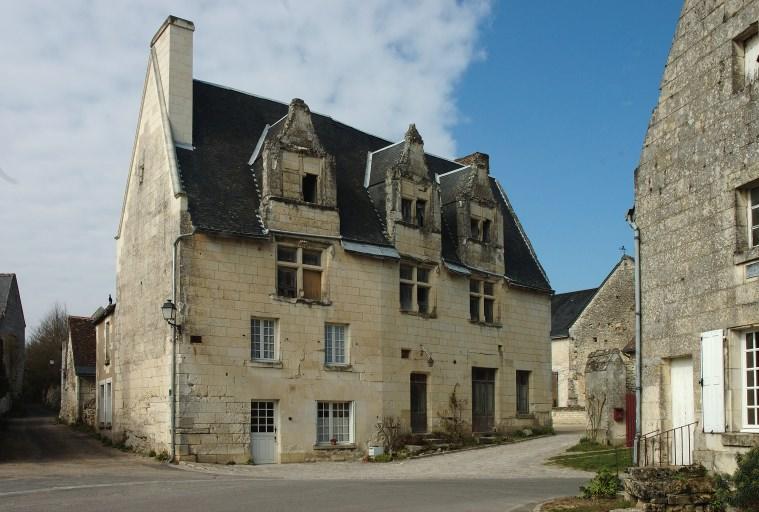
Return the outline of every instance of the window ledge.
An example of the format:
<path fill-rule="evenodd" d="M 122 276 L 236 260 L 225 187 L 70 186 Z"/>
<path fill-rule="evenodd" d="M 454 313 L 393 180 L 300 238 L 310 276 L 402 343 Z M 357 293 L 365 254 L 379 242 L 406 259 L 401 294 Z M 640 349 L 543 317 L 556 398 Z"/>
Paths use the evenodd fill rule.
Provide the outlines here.
<path fill-rule="evenodd" d="M 418 224 L 401 220 L 396 221 L 396 225 L 401 225 L 405 227 L 418 230 L 422 228 L 424 226 L 419 226 Z"/>
<path fill-rule="evenodd" d="M 473 320 L 470 319 L 469 322 L 472 324 L 479 325 L 485 327 L 501 328 L 504 326 L 500 323 L 492 322 L 488 322 Z"/>
<path fill-rule="evenodd" d="M 246 360 L 245 365 L 249 367 L 270 368 L 276 368 L 280 369 L 283 368 L 283 364 L 281 360 L 274 361 L 268 360 Z"/>
<path fill-rule="evenodd" d="M 754 432 L 744 431 L 746 432 L 734 433 L 723 433 L 721 436 L 723 446 L 745 447 L 750 448 L 755 446 L 759 446 L 759 431 Z"/>
<path fill-rule="evenodd" d="M 326 451 L 337 450 L 355 450 L 357 447 L 355 443 L 351 443 L 339 444 L 334 445 L 330 444 L 315 444 L 313 447 L 314 450 L 322 450 Z"/>
<path fill-rule="evenodd" d="M 416 311 L 400 309 L 400 313 L 412 316 L 416 316 L 422 318 L 429 319 L 433 319 L 437 318 L 436 314 L 434 313 L 424 313 Z"/>
<path fill-rule="evenodd" d="M 470 237 L 467 237 L 467 242 L 475 243 L 482 246 L 489 248 L 493 246 L 494 245 L 492 241 L 483 241 L 479 239 Z"/>
<path fill-rule="evenodd" d="M 516 416 L 517 419 L 535 419 L 535 417 L 533 413 L 517 413 Z"/>
<path fill-rule="evenodd" d="M 737 251 L 734 255 L 734 264 L 739 265 L 747 263 L 755 260 L 759 260 L 759 246 L 756 246 L 743 251 Z"/>
<path fill-rule="evenodd" d="M 284 203 L 290 204 L 298 206 L 302 206 L 311 207 L 319 210 L 332 211 L 336 211 L 338 207 L 334 206 L 325 205 L 318 203 L 308 202 L 301 199 L 289 198 L 278 196 L 272 196 L 271 199 Z"/>
<path fill-rule="evenodd" d="M 346 372 L 352 372 L 353 368 L 351 364 L 326 363 L 323 368 L 327 371 Z"/>
<path fill-rule="evenodd" d="M 292 304 L 303 304 L 311 306 L 313 305 L 322 306 L 331 306 L 332 302 L 328 300 L 322 299 L 318 299 L 294 298 L 284 297 L 276 295 L 269 296 L 274 300 L 280 302 Z"/>

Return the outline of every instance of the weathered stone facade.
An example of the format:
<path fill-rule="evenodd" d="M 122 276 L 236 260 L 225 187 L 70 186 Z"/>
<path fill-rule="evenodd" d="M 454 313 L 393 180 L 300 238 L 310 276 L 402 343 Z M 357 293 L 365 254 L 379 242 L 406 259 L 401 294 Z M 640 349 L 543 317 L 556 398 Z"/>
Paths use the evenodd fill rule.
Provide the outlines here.
<path fill-rule="evenodd" d="M 91 318 L 68 316 L 68 323 L 69 336 L 62 348 L 62 356 L 59 417 L 62 421 L 71 424 L 84 423 L 93 427 L 96 406 L 95 393 L 95 327 Z"/>
<path fill-rule="evenodd" d="M 415 424 L 424 431 L 438 429 L 453 390 L 464 400 L 464 416 L 490 429 L 550 425 L 550 286 L 504 194 L 490 174 L 486 155 L 479 155 L 469 164 L 425 155 L 421 137 L 413 126 L 397 146 L 312 113 L 301 99 L 287 106 L 196 82 L 192 102 L 229 96 L 236 112 L 245 104 L 258 103 L 239 128 L 228 115 L 219 129 L 244 130 L 259 110 L 270 109 L 265 125 L 243 137 L 242 150 L 235 146 L 236 131 L 213 148 L 197 115 L 210 116 L 226 107 L 196 107 L 188 120 L 171 118 L 166 99 L 183 80 L 191 85 L 191 23 L 171 17 L 153 41 L 158 48 L 168 33 L 173 50 L 151 55 L 117 246 L 117 309 L 111 314 L 113 341 L 108 365 L 101 364 L 104 353 L 98 330 L 98 382 L 109 381 L 112 387 L 111 437 L 145 450 L 171 451 L 171 329 L 161 317 L 160 306 L 167 297 L 177 305 L 175 453 L 179 459 L 243 463 L 251 460 L 255 434 L 274 440 L 270 463 L 361 456 L 383 416 L 398 416 L 406 429 Z M 451 230 L 457 249 L 444 245 L 440 195 L 454 197 L 462 220 Z M 215 162 L 237 151 L 244 160 L 238 170 Z M 424 383 L 422 399 L 409 398 L 421 374 Z M 191 140 L 170 140 L 173 130 L 192 134 Z M 460 235 L 476 224 L 480 234 Z M 441 185 L 441 167 L 450 177 Z M 170 75 L 170 86 L 158 79 Z M 370 184 L 373 171 L 379 185 Z"/>
<path fill-rule="evenodd" d="M 757 132 L 759 127 L 759 83 L 752 72 L 756 57 L 751 54 L 759 15 L 759 1 L 687 0 L 684 4 L 661 83 L 659 100 L 651 118 L 635 178 L 635 221 L 640 230 L 642 312 L 643 432 L 679 427 L 673 417 L 673 389 L 670 377 L 674 370 L 692 376 L 687 383 L 678 378 L 681 388 L 693 390 L 684 415 L 697 422 L 694 459 L 711 469 L 730 472 L 735 466 L 734 455 L 756 441 L 759 430 L 746 421 L 745 338 L 759 323 L 759 282 L 749 265 L 759 259 L 759 248 L 751 242 L 750 192 L 759 177 Z M 702 383 L 709 389 L 709 411 L 705 416 Z M 707 347 L 707 337 L 710 357 L 702 359 L 702 343 Z M 706 364 L 710 375 L 703 375 Z"/>
<path fill-rule="evenodd" d="M 5 414 L 20 397 L 22 390 L 25 355 L 25 322 L 16 275 L 0 273 L 0 415 Z"/>

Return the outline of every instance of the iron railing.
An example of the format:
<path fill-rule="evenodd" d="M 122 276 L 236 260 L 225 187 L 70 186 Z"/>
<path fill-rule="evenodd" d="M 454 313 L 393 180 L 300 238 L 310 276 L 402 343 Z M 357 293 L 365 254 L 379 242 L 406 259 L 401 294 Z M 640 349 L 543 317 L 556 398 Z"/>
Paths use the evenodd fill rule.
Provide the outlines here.
<path fill-rule="evenodd" d="M 693 464 L 692 454 L 694 443 L 695 429 L 698 422 L 691 423 L 660 432 L 656 430 L 641 436 L 638 441 L 639 466 L 684 466 Z"/>

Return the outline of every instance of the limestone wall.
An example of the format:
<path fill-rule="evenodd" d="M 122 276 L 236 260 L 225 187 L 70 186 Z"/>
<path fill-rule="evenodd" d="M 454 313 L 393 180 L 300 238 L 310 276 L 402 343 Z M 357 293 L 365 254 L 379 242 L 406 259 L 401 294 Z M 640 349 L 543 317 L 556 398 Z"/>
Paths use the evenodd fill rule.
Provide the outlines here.
<path fill-rule="evenodd" d="M 62 421 L 71 424 L 76 423 L 79 419 L 79 402 L 78 404 L 79 392 L 78 379 L 75 372 L 75 368 L 70 340 L 68 338 L 62 348 L 62 368 L 61 391 L 61 399 L 59 417 Z"/>
<path fill-rule="evenodd" d="M 744 83 L 740 59 L 741 36 L 749 33 L 759 17 L 759 1 L 686 0 L 662 78 L 660 98 L 649 125 L 635 179 L 636 195 L 636 219 L 641 231 L 641 257 L 643 344 L 643 432 L 671 428 L 668 379 L 669 357 L 692 356 L 695 418 L 701 420 L 700 367 L 700 333 L 716 329 L 730 329 L 726 348 L 726 422 L 730 433 L 741 431 L 740 408 L 741 385 L 731 364 L 738 346 L 731 340 L 743 327 L 759 323 L 759 279 L 746 279 L 745 264 L 759 258 L 756 248 L 749 249 L 744 186 L 759 178 L 759 137 L 759 82 Z M 704 435 L 700 426 L 696 430 L 696 461 L 721 471 L 731 471 L 735 466 L 732 455 L 740 449 L 722 445 L 722 435 Z"/>

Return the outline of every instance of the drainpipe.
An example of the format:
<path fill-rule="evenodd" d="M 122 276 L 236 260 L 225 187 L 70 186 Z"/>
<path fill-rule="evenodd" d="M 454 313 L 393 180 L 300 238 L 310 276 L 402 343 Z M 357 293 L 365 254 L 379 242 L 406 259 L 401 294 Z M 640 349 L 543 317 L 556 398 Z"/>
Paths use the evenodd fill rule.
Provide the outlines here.
<path fill-rule="evenodd" d="M 177 403 L 176 396 L 176 361 L 177 325 L 172 325 L 171 376 L 171 387 L 170 391 L 171 397 L 171 409 L 170 428 L 171 440 L 170 444 L 171 448 L 171 461 L 175 462 L 176 450 L 175 436 L 176 432 L 176 407 Z M 177 304 L 177 257 L 178 245 L 181 240 L 191 236 L 196 232 L 194 227 L 191 232 L 178 235 L 173 243 L 172 262 L 172 299 L 175 305 Z"/>
<path fill-rule="evenodd" d="M 635 387 L 636 399 L 635 438 L 633 446 L 633 463 L 637 465 L 639 461 L 639 455 L 638 451 L 641 434 L 642 404 L 642 364 L 641 341 L 641 289 L 640 266 L 640 230 L 634 220 L 634 208 L 628 212 L 626 219 L 634 234 L 634 273 L 635 307 L 635 366 L 636 370 L 635 375 Z"/>

